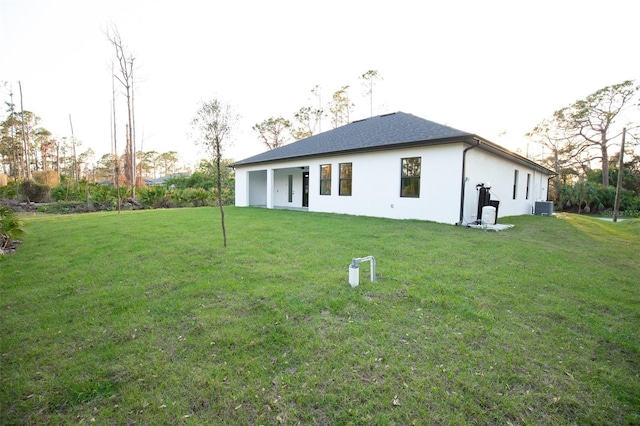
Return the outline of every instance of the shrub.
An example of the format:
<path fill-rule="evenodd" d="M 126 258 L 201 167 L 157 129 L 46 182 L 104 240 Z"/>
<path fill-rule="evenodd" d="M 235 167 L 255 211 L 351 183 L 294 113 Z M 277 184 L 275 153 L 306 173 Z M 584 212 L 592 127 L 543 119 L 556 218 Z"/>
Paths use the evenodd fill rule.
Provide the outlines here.
<path fill-rule="evenodd" d="M 12 210 L 4 206 L 0 206 L 0 253 L 5 252 L 12 244 L 16 242 L 21 238 L 25 231 L 23 222 L 20 220 Z"/>
<path fill-rule="evenodd" d="M 600 183 L 588 181 L 579 181 L 572 185 L 566 184 L 560 188 L 560 198 L 554 207 L 559 211 L 572 211 L 580 213 L 586 213 L 607 212 L 613 210 L 615 202 L 616 190 L 615 186 L 603 187 Z M 638 210 L 638 197 L 634 197 L 632 192 L 622 188 L 620 195 L 620 211 L 627 210 Z"/>
<path fill-rule="evenodd" d="M 28 181 L 23 181 L 20 185 L 20 195 L 23 200 L 32 202 L 41 203 L 50 201 L 50 190 L 49 186 L 41 184 L 35 183 L 34 181 L 30 181 L 26 180 Z"/>
<path fill-rule="evenodd" d="M 67 189 L 65 185 L 61 184 L 59 184 L 51 189 L 50 191 L 50 195 L 53 200 L 57 202 L 64 200 L 67 198 Z"/>
<path fill-rule="evenodd" d="M 6 186 L 0 187 L 0 198 L 3 199 L 11 199 L 16 198 L 16 185 L 15 181 L 11 180 L 9 180 Z"/>
<path fill-rule="evenodd" d="M 111 186 L 97 185 L 92 188 L 91 195 L 91 201 L 95 204 L 102 204 L 111 202 L 117 199 L 117 195 L 116 188 Z"/>
<path fill-rule="evenodd" d="M 84 200 L 85 196 L 84 191 L 80 190 L 80 185 L 75 183 L 74 181 L 70 181 L 66 176 L 62 176 L 61 182 L 50 191 L 51 198 L 56 201 L 61 201 Z"/>
<path fill-rule="evenodd" d="M 187 199 L 185 195 L 185 189 L 173 188 L 166 191 L 166 197 L 171 206 L 176 207 L 183 207 L 187 206 Z"/>
<path fill-rule="evenodd" d="M 140 188 L 137 190 L 137 194 L 142 204 L 146 208 L 152 208 L 169 207 L 167 196 L 167 191 L 165 187 L 161 186 L 152 186 L 145 188 Z"/>
<path fill-rule="evenodd" d="M 190 206 L 199 207 L 208 205 L 210 199 L 212 194 L 204 188 L 188 188 L 179 191 L 180 195 L 181 206 Z"/>

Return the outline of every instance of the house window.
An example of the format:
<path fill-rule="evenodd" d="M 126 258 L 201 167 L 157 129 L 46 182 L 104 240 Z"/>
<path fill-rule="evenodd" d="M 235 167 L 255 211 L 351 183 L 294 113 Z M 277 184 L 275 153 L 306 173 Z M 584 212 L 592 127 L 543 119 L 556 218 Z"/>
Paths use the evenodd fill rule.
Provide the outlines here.
<path fill-rule="evenodd" d="M 331 195 L 331 164 L 326 164 L 324 165 L 320 165 L 320 195 Z"/>
<path fill-rule="evenodd" d="M 339 166 L 340 173 L 339 186 L 339 195 L 344 196 L 352 196 L 352 163 L 340 163 Z"/>
<path fill-rule="evenodd" d="M 410 158 L 402 158 L 401 163 L 401 197 L 411 197 L 418 198 L 420 194 L 421 158 L 422 157 L 412 157 Z"/>
<path fill-rule="evenodd" d="M 289 203 L 293 202 L 293 175 L 288 175 L 288 201 Z"/>
<path fill-rule="evenodd" d="M 530 196 L 530 190 L 531 178 L 531 174 L 528 173 L 527 175 L 526 190 L 526 199 L 528 200 Z"/>
<path fill-rule="evenodd" d="M 518 180 L 519 176 L 519 172 L 518 170 L 514 170 L 514 174 L 513 191 L 513 198 L 514 200 L 517 198 Z"/>

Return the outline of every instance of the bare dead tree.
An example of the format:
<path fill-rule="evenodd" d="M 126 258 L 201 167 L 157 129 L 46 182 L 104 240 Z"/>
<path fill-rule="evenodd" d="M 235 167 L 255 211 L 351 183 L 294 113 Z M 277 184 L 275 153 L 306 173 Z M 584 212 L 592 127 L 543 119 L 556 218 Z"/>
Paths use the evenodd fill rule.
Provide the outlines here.
<path fill-rule="evenodd" d="M 111 73 L 112 79 L 112 102 L 111 106 L 112 118 L 111 116 L 112 124 L 112 132 L 113 146 L 112 146 L 114 169 L 114 180 L 113 184 L 116 189 L 117 193 L 117 210 L 119 214 L 121 211 L 120 178 L 120 174 L 119 159 L 117 148 L 117 131 L 116 118 L 115 97 L 116 99 L 115 82 L 114 65 L 112 61 L 112 69 Z"/>
<path fill-rule="evenodd" d="M 27 180 L 31 180 L 31 174 L 30 159 L 29 152 L 30 152 L 28 140 L 28 135 L 25 129 L 25 121 L 23 103 L 23 99 L 21 83 L 22 82 L 18 81 L 20 96 L 21 117 L 22 127 L 22 134 L 24 154 L 25 171 L 25 175 Z"/>
<path fill-rule="evenodd" d="M 133 67 L 133 59 L 131 65 L 131 129 L 131 155 L 133 160 L 132 163 L 133 163 L 132 176 L 134 184 L 134 189 L 138 184 L 137 178 L 136 159 L 136 136 L 135 115 L 135 111 L 133 107 L 134 103 L 134 96 L 135 92 L 134 88 Z M 135 199 L 135 191 L 133 195 Z"/>
<path fill-rule="evenodd" d="M 116 60 L 119 68 L 119 74 L 113 73 L 114 78 L 122 85 L 126 97 L 127 107 L 127 118 L 128 126 L 126 126 L 125 175 L 131 186 L 132 193 L 132 197 L 135 198 L 136 171 L 135 162 L 134 118 L 133 91 L 133 79 L 134 57 L 126 49 L 116 26 L 113 24 L 106 34 L 115 51 Z"/>
<path fill-rule="evenodd" d="M 78 178 L 79 178 L 76 150 L 76 144 L 71 116 L 71 114 L 69 114 L 69 121 L 71 133 L 71 139 L 73 158 L 73 175 L 75 179 L 76 185 L 77 187 L 78 183 Z"/>

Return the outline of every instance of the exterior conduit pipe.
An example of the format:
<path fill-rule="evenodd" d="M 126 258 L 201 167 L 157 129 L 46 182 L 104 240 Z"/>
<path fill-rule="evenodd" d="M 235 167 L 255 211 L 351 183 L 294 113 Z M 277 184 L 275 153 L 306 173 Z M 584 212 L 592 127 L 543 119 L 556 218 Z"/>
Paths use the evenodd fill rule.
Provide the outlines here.
<path fill-rule="evenodd" d="M 370 261 L 371 266 L 370 271 L 371 282 L 376 282 L 376 275 L 375 266 L 376 264 L 374 256 L 368 256 L 360 258 L 353 258 L 351 263 L 349 266 L 349 283 L 351 287 L 355 287 L 359 285 L 359 265 L 361 262 Z"/>
<path fill-rule="evenodd" d="M 468 147 L 463 151 L 462 160 L 462 167 L 461 190 L 461 197 L 460 206 L 459 221 L 456 225 L 463 225 L 463 218 L 465 195 L 466 171 L 466 155 L 469 150 L 476 148 L 480 145 L 480 140 L 476 139 L 476 144 Z"/>

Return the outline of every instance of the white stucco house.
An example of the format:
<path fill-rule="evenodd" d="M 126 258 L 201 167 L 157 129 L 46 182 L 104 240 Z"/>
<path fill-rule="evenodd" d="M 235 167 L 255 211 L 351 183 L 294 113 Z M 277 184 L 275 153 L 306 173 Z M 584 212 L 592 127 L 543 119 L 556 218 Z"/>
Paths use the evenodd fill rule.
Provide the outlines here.
<path fill-rule="evenodd" d="M 398 219 L 414 219 L 464 225 L 476 223 L 485 205 L 497 206 L 497 217 L 532 214 L 536 201 L 546 201 L 550 170 L 479 136 L 401 112 L 397 112 L 357 121 L 239 161 L 235 162 L 235 206 L 257 206 L 269 208 L 284 208 Z"/>

